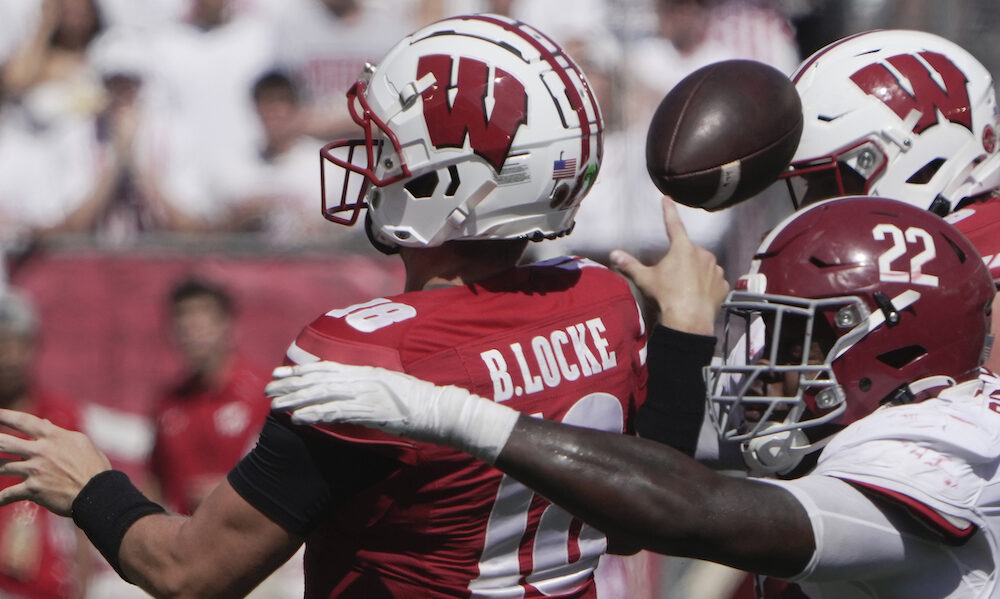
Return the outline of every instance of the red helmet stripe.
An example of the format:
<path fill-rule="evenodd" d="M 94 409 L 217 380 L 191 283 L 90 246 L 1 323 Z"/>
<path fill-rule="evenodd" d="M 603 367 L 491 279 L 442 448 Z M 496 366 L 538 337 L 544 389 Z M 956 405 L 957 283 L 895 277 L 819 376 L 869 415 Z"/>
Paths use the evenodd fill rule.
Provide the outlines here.
<path fill-rule="evenodd" d="M 508 22 L 497 18 L 480 15 L 474 15 L 467 18 L 471 20 L 479 20 L 497 25 L 519 36 L 526 41 L 539 52 L 542 58 L 551 65 L 553 69 L 559 76 L 566 89 L 571 106 L 577 114 L 581 130 L 581 154 L 580 165 L 585 164 L 589 158 L 589 140 L 592 133 L 583 101 L 575 85 L 567 73 L 566 68 L 559 64 L 557 56 L 536 39 L 526 34 L 519 26 L 527 25 L 519 21 Z M 599 118 L 596 129 L 593 133 L 598 139 L 598 149 L 602 146 L 601 142 L 602 130 Z M 581 82 L 586 85 L 588 92 L 588 98 L 597 111 L 597 104 L 589 87 L 581 76 Z M 579 68 L 567 54 L 561 54 L 575 71 L 581 72 Z M 543 33 L 537 32 L 555 47 L 561 47 Z"/>

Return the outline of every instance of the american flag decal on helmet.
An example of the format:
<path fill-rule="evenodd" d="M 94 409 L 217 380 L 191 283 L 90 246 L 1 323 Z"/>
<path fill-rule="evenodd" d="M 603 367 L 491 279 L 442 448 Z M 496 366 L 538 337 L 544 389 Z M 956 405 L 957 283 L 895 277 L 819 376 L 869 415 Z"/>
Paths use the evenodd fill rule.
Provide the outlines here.
<path fill-rule="evenodd" d="M 576 159 L 572 159 L 564 160 L 560 159 L 553 162 L 553 179 L 560 179 L 571 178 L 575 176 L 577 163 Z"/>

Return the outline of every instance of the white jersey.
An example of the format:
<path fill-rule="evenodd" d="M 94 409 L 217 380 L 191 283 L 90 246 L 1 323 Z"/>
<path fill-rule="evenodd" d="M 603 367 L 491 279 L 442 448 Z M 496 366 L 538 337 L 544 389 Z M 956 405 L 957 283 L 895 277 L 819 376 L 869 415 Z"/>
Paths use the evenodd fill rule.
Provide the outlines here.
<path fill-rule="evenodd" d="M 1000 598 L 996 569 L 1000 518 L 1000 378 L 985 372 L 977 379 L 948 388 L 937 397 L 917 404 L 884 408 L 842 430 L 824 450 L 816 468 L 806 477 L 790 481 L 766 481 L 791 491 L 811 515 L 817 545 L 814 556 L 803 572 L 793 578 L 810 599 L 899 598 L 951 599 Z M 867 500 L 872 493 L 888 498 L 890 507 Z"/>

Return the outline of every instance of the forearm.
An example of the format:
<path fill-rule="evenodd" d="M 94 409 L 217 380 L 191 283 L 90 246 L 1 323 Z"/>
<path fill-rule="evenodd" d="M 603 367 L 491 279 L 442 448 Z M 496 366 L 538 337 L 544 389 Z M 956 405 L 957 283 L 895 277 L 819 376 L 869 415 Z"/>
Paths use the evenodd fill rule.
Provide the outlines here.
<path fill-rule="evenodd" d="M 125 534 L 118 556 L 121 573 L 126 579 L 142 588 L 155 597 L 193 597 L 202 585 L 195 582 L 191 564 L 187 564 L 183 530 L 188 518 L 174 515 L 162 514 L 147 516 L 134 523 Z"/>
<path fill-rule="evenodd" d="M 243 597 L 261 581 L 262 576 L 232 575 L 223 565 L 225 556 L 214 555 L 216 543 L 208 540 L 195 532 L 196 528 L 189 517 L 161 514 L 144 517 L 135 523 L 125 535 L 119 554 L 122 572 L 127 579 L 155 597 L 186 598 Z"/>
<path fill-rule="evenodd" d="M 770 485 L 723 476 L 672 450 L 652 441 L 557 424 L 540 419 L 521 417 L 494 465 L 611 536 L 660 553 L 705 559 L 760 573 L 789 576 L 802 570 L 813 552 L 812 530 L 804 509 L 789 493 Z"/>
<path fill-rule="evenodd" d="M 89 535 L 122 576 L 156 597 L 185 598 L 203 598 L 244 596 L 297 549 L 301 542 L 264 517 L 238 496 L 228 484 L 220 484 L 192 516 L 188 517 L 153 512 L 138 518 L 124 530 L 117 547 L 103 538 L 104 530 L 94 524 L 85 525 Z M 107 518 L 107 528 L 114 530 L 115 518 Z"/>
<path fill-rule="evenodd" d="M 218 485 L 190 518 L 166 515 L 162 507 L 148 500 L 122 472 L 111 470 L 108 460 L 83 433 L 59 428 L 48 421 L 27 413 L 0 409 L 0 423 L 24 434 L 26 438 L 0 432 L 0 451 L 21 459 L 0 461 L 0 474 L 23 478 L 23 482 L 0 489 L 0 506 L 28 499 L 59 515 L 70 516 L 117 572 L 157 597 L 200 598 L 243 596 L 301 546 L 303 539 L 287 531 L 249 503 L 226 482 Z"/>

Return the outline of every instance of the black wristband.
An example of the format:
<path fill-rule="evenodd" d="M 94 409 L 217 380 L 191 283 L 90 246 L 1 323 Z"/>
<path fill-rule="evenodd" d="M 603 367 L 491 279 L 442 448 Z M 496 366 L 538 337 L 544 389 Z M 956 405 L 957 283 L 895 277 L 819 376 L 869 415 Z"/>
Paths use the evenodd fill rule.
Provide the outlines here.
<path fill-rule="evenodd" d="M 74 500 L 71 508 L 73 521 L 87 536 L 108 562 L 122 578 L 128 581 L 121 569 L 119 561 L 119 549 L 125 533 L 134 522 L 143 516 L 165 512 L 164 508 L 145 497 L 133 484 L 125 473 L 117 470 L 108 470 L 95 475 L 83 488 Z"/>

